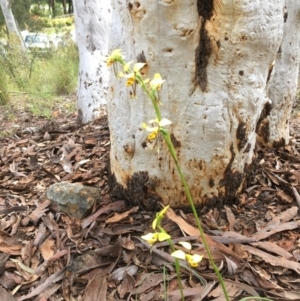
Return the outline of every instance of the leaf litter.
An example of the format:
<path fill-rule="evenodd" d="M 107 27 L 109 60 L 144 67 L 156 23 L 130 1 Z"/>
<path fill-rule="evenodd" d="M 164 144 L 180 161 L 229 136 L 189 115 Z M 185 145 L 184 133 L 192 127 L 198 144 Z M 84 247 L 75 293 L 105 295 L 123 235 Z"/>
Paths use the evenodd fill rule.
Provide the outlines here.
<path fill-rule="evenodd" d="M 20 120 L 13 135 L 0 138 L 0 294 L 6 300 L 149 300 L 181 300 L 174 267 L 174 258 L 170 256 L 171 250 L 165 241 L 152 247 L 139 237 L 149 231 L 156 213 L 143 211 L 137 207 L 128 208 L 125 201 L 111 199 L 109 192 L 109 131 L 106 116 L 81 127 L 76 124 L 76 116 L 71 114 L 66 116 L 57 114 L 51 121 L 31 118 L 32 125 Z M 212 255 L 222 274 L 231 300 L 237 300 L 247 296 L 262 296 L 278 300 L 300 300 L 300 241 L 299 232 L 300 220 L 298 210 L 300 206 L 300 119 L 295 119 L 291 121 L 293 137 L 290 144 L 275 150 L 257 149 L 254 163 L 256 167 L 247 187 L 235 204 L 217 208 L 202 208 L 199 214 Z M 205 256 L 198 268 L 191 269 L 184 260 L 180 262 L 183 291 L 187 300 L 201 301 L 206 300 L 223 301 L 224 297 L 218 279 L 214 273 L 194 222 L 192 213 L 169 209 L 163 226 L 171 236 L 178 249 L 182 248 L 177 242 L 188 241 L 193 244 L 191 253 Z M 101 193 L 100 203 L 89 216 L 81 221 L 62 213 L 46 198 L 46 190 L 50 185 L 62 181 L 72 182 L 97 187 Z M 0 127 L 10 127 L 10 121 L 6 120 Z"/>

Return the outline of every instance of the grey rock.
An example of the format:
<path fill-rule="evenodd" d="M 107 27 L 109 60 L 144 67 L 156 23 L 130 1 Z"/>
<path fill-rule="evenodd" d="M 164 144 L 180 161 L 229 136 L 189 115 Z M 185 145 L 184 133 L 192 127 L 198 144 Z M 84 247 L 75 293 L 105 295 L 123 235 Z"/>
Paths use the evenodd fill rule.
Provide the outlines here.
<path fill-rule="evenodd" d="M 82 274 L 94 268 L 107 266 L 111 264 L 112 260 L 111 258 L 99 256 L 96 251 L 97 250 L 90 250 L 72 260 L 71 261 L 67 268 L 67 272 L 71 273 L 72 274 Z"/>
<path fill-rule="evenodd" d="M 81 219 L 85 217 L 91 213 L 93 206 L 99 202 L 101 197 L 100 193 L 96 187 L 85 186 L 81 184 L 75 183 L 62 182 L 60 183 L 56 183 L 50 186 L 47 190 L 47 196 L 50 201 L 54 204 L 58 206 L 60 211 L 66 213 L 71 217 L 75 217 Z"/>

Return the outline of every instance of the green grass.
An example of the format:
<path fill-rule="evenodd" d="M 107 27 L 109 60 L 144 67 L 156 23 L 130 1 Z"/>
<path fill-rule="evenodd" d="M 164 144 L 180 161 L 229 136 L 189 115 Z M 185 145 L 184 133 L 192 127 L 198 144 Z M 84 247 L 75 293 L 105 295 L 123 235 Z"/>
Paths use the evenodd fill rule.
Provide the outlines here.
<path fill-rule="evenodd" d="M 74 24 L 70 26 L 65 25 L 60 27 L 56 26 L 57 27 L 47 27 L 43 28 L 42 32 L 43 32 L 49 35 L 54 34 L 62 33 L 63 34 L 69 34 L 75 28 Z"/>
<path fill-rule="evenodd" d="M 78 51 L 76 45 L 70 40 L 66 41 L 66 47 L 57 49 L 52 49 L 47 53 L 42 55 L 37 53 L 25 53 L 21 51 L 19 46 L 15 40 L 11 40 L 9 45 L 6 49 L 6 55 L 0 58 L 0 105 L 12 106 L 18 111 L 20 110 L 27 111 L 37 116 L 42 116 L 47 118 L 51 118 L 53 111 L 59 106 L 63 111 L 68 112 L 76 110 L 76 104 L 71 103 L 64 101 L 67 95 L 74 94 L 76 90 L 78 78 Z"/>
<path fill-rule="evenodd" d="M 8 79 L 3 69 L 1 67 L 0 72 L 0 106 L 2 106 L 8 104 L 9 100 L 9 93 L 7 89 L 8 89 Z"/>

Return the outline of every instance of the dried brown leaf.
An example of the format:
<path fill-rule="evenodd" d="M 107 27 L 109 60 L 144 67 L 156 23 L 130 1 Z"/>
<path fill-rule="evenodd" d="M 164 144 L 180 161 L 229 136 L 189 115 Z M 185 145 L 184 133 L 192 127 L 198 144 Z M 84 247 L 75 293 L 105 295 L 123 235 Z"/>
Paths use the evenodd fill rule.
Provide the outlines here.
<path fill-rule="evenodd" d="M 288 260 L 284 258 L 280 257 L 276 257 L 258 249 L 251 246 L 245 246 L 247 245 L 243 246 L 244 249 L 253 255 L 260 257 L 262 260 L 274 266 L 281 266 L 281 267 L 293 270 L 297 273 L 300 274 L 300 263 Z"/>
<path fill-rule="evenodd" d="M 50 286 L 58 281 L 63 279 L 64 277 L 65 272 L 64 270 L 60 270 L 60 271 L 54 273 L 41 284 L 33 289 L 30 293 L 17 299 L 17 301 L 21 301 L 24 300 L 29 299 L 42 293 Z"/>
<path fill-rule="evenodd" d="M 274 224 L 272 223 L 267 226 L 261 230 L 252 235 L 252 239 L 255 241 L 259 241 L 268 237 L 276 233 L 288 230 L 296 229 L 297 228 L 300 226 L 300 220 L 297 221 L 284 223 L 279 225 L 280 224 Z"/>
<path fill-rule="evenodd" d="M 135 213 L 139 210 L 139 207 L 134 207 L 120 214 L 116 213 L 111 217 L 105 220 L 106 224 L 118 223 L 119 222 L 127 218 L 130 214 Z"/>
<path fill-rule="evenodd" d="M 265 250 L 269 252 L 283 257 L 288 260 L 293 258 L 293 255 L 288 252 L 287 251 L 280 247 L 275 243 L 267 241 L 263 241 L 265 242 L 255 242 L 251 243 L 252 246 L 260 248 Z"/>
<path fill-rule="evenodd" d="M 48 209 L 47 208 L 51 203 L 51 201 L 47 199 L 42 203 L 38 205 L 34 211 L 21 221 L 23 226 L 29 225 L 28 224 L 30 221 L 34 223 L 35 225 L 44 214 Z"/>
<path fill-rule="evenodd" d="M 101 208 L 92 215 L 82 221 L 81 226 L 82 224 L 82 229 L 84 229 L 90 225 L 93 221 L 97 219 L 97 217 L 98 217 L 103 214 L 108 214 L 113 211 L 120 212 L 118 211 L 123 211 L 125 208 L 125 202 L 123 201 L 116 201 Z"/>
<path fill-rule="evenodd" d="M 191 235 L 195 235 L 199 234 L 199 230 L 196 228 L 190 225 L 180 217 L 176 215 L 174 211 L 173 211 L 170 207 L 166 213 L 167 217 L 178 225 L 183 232 L 188 234 Z M 241 258 L 227 247 L 224 245 L 218 242 L 213 240 L 209 235 L 204 234 L 207 242 L 213 252 L 217 250 L 224 255 L 230 256 L 236 259 L 241 260 Z"/>
<path fill-rule="evenodd" d="M 42 255 L 45 261 L 46 260 L 47 260 L 53 256 L 55 252 L 56 247 L 55 246 L 55 241 L 52 239 L 48 238 L 48 239 L 44 241 L 45 242 L 41 244 L 39 249 L 40 249 Z"/>
<path fill-rule="evenodd" d="M 232 232 L 233 228 L 233 227 L 236 223 L 237 222 L 235 217 L 231 209 L 229 208 L 231 207 L 225 206 L 225 210 L 228 222 L 229 222 L 229 227 Z"/>
<path fill-rule="evenodd" d="M 88 284 L 85 290 L 85 294 L 83 298 L 83 301 L 92 301 L 90 300 L 97 301 L 106 301 L 107 290 L 107 286 L 106 275 L 101 271 L 99 271 L 95 276 Z"/>
<path fill-rule="evenodd" d="M 169 281 L 175 277 L 176 277 L 176 274 L 171 275 L 167 275 L 162 273 L 156 273 L 158 274 L 151 273 L 147 274 L 145 273 L 142 278 L 140 282 L 136 284 L 136 289 L 133 293 L 139 294 L 144 292 L 156 286 L 160 283 L 164 281 L 164 279 L 168 281 Z"/>
<path fill-rule="evenodd" d="M 276 196 L 279 201 L 284 204 L 289 204 L 293 203 L 294 199 L 283 191 L 282 192 L 281 190 L 276 192 Z"/>
<path fill-rule="evenodd" d="M 9 168 L 12 174 L 16 177 L 26 177 L 28 176 L 23 173 L 19 172 L 18 171 L 18 167 L 16 163 L 15 162 L 14 160 L 11 165 L 10 163 L 10 165 Z"/>
<path fill-rule="evenodd" d="M 135 281 L 133 277 L 128 273 L 127 273 L 125 269 L 125 272 L 123 276 L 123 280 L 119 286 L 118 285 L 117 290 L 120 296 L 120 298 L 124 298 L 126 295 L 134 293 L 133 292 L 133 290 L 135 285 Z"/>

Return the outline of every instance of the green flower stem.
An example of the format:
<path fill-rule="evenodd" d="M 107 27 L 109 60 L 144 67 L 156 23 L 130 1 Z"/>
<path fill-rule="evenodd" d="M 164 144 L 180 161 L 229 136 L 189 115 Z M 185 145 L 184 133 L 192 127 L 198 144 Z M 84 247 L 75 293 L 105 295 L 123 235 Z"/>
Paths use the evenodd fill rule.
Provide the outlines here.
<path fill-rule="evenodd" d="M 170 153 L 173 159 L 180 177 L 182 183 L 184 187 L 186 195 L 190 204 L 194 216 L 196 221 L 197 226 L 199 230 L 202 241 L 210 261 L 219 280 L 226 300 L 230 301 L 223 279 L 218 268 L 213 259 L 201 225 L 201 223 L 196 210 L 193 199 L 186 181 L 181 169 L 170 135 L 168 131 L 160 127 L 160 132 L 162 133 Z M 161 119 L 161 115 L 159 107 L 156 101 L 147 88 L 143 80 L 141 78 L 142 84 L 141 85 L 143 89 L 151 99 L 153 106 L 155 110 L 158 121 L 162 120 Z"/>
<path fill-rule="evenodd" d="M 219 270 L 214 261 L 204 234 L 194 203 L 193 199 L 186 181 L 181 169 L 170 135 L 168 131 L 161 127 L 160 126 L 159 130 L 163 135 L 165 141 L 176 166 L 178 172 L 182 183 L 184 187 L 185 192 L 189 202 L 199 230 L 202 241 L 209 258 L 210 262 L 213 267 L 222 287 L 226 300 L 230 301 L 224 282 Z M 161 114 L 158 101 L 157 103 L 158 96 L 157 98 L 155 94 L 157 91 L 153 89 L 149 91 L 140 73 L 136 71 L 135 75 L 135 79 L 140 85 L 149 98 L 150 98 L 156 114 L 158 121 L 161 121 Z M 180 270 L 178 258 L 175 265 L 178 279 L 180 280 Z M 180 288 L 182 300 L 184 300 L 182 286 L 181 281 L 179 281 Z M 122 58 L 117 60 L 123 67 L 126 63 Z M 169 239 L 171 248 L 174 247 L 171 241 Z M 159 228 L 164 231 L 161 227 Z"/>
<path fill-rule="evenodd" d="M 182 301 L 184 301 L 185 300 L 183 290 L 183 288 L 180 275 L 180 268 L 179 259 L 177 258 L 175 258 L 175 272 L 176 270 L 177 279 L 179 287 L 181 297 Z"/>
<path fill-rule="evenodd" d="M 150 92 L 146 85 L 144 80 L 139 72 L 136 72 L 135 74 L 135 78 L 142 88 L 147 95 L 151 100 L 153 106 L 155 110 L 156 115 L 159 122 L 161 119 L 161 113 L 159 108 L 157 105 L 155 95 L 151 93 Z M 126 62 L 121 58 L 117 60 L 122 66 L 126 66 Z M 133 72 L 131 69 L 127 71 L 130 73 Z"/>
<path fill-rule="evenodd" d="M 184 299 L 183 288 L 180 276 L 180 266 L 179 259 L 177 258 L 175 258 L 175 272 L 176 270 L 177 279 L 181 296 L 182 301 L 186 300 Z M 161 219 L 159 219 L 157 224 L 157 228 L 163 233 L 167 233 L 160 224 L 161 223 Z M 171 239 L 167 239 L 168 242 L 173 252 L 176 250 L 173 243 Z"/>
<path fill-rule="evenodd" d="M 224 282 L 219 270 L 214 261 L 207 242 L 196 210 L 193 199 L 192 197 L 188 186 L 178 161 L 177 157 L 169 132 L 164 129 L 160 129 L 163 134 L 163 136 L 168 147 L 170 153 L 173 159 L 180 177 L 182 183 L 184 187 L 186 195 L 190 204 L 194 216 L 196 221 L 197 226 L 199 230 L 201 238 L 210 261 L 219 280 L 221 284 L 225 297 L 227 301 L 230 301 Z"/>
<path fill-rule="evenodd" d="M 154 90 L 153 93 L 150 93 L 149 90 L 145 84 L 145 83 L 141 76 L 139 75 L 137 78 L 139 83 L 144 91 L 148 96 L 151 100 L 153 106 L 155 110 L 156 116 L 159 122 L 161 119 L 161 113 L 159 108 L 156 102 L 156 99 L 154 94 L 155 92 Z"/>

